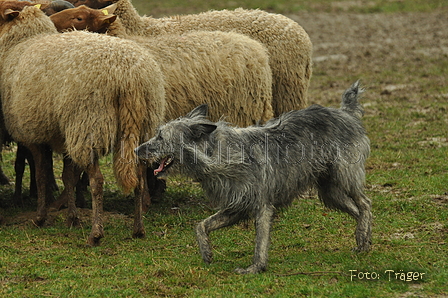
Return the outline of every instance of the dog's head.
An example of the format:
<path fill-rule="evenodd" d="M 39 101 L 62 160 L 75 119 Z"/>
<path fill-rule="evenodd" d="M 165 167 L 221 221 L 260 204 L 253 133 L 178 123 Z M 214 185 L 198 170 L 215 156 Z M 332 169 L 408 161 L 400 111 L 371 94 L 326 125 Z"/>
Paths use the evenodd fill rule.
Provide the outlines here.
<path fill-rule="evenodd" d="M 184 155 L 186 151 L 192 148 L 197 148 L 198 145 L 207 140 L 210 134 L 217 129 L 217 125 L 207 119 L 208 106 L 205 104 L 197 107 L 185 116 L 169 122 L 159 127 L 156 132 L 155 136 L 135 149 L 137 156 L 141 159 L 154 162 L 160 165 L 154 172 L 155 175 L 164 172 L 176 162 L 184 162 Z"/>

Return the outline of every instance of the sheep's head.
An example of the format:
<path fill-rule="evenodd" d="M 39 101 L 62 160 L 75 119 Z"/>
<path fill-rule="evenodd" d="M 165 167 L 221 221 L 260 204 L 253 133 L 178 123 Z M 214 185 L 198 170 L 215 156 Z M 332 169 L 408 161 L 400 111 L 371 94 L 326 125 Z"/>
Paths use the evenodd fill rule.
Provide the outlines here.
<path fill-rule="evenodd" d="M 12 20 L 17 17 L 24 7 L 33 5 L 32 3 L 23 1 L 0 1 L 0 20 L 1 24 L 5 23 Z"/>
<path fill-rule="evenodd" d="M 30 6 L 35 6 L 41 9 L 47 8 L 48 4 L 38 4 L 25 1 L 0 1 L 0 26 L 15 19 L 25 7 Z"/>
<path fill-rule="evenodd" d="M 70 9 L 66 9 L 50 16 L 50 18 L 53 22 L 59 32 L 66 31 L 74 29 L 79 30 L 84 30 L 86 29 L 93 32 L 105 33 L 109 26 L 116 20 L 116 16 L 112 14 L 116 7 L 116 5 L 114 4 L 110 6 L 100 10 L 90 8 L 84 5 L 74 8 Z"/>

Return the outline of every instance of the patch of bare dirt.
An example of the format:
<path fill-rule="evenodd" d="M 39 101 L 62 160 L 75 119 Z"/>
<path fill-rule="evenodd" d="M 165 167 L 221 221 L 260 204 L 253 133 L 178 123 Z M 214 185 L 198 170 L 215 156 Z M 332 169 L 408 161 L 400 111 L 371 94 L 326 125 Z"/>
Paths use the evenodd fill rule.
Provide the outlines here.
<path fill-rule="evenodd" d="M 433 77 L 431 70 L 439 63 L 448 59 L 448 24 L 447 11 L 426 13 L 402 13 L 388 14 L 384 13 L 370 14 L 338 13 L 302 13 L 287 16 L 299 23 L 308 33 L 313 43 L 314 52 L 313 57 L 313 76 L 309 95 L 310 103 L 318 102 L 339 101 L 340 93 L 358 76 L 368 88 L 369 92 L 374 91 L 376 96 L 385 98 L 389 95 L 402 96 L 417 103 L 422 99 L 427 99 L 424 83 L 419 85 L 419 80 L 439 80 L 432 83 L 442 85 L 446 84 L 446 77 Z M 400 73 L 399 77 L 387 76 L 387 69 L 392 73 Z M 444 94 L 431 94 L 430 96 L 444 97 Z"/>

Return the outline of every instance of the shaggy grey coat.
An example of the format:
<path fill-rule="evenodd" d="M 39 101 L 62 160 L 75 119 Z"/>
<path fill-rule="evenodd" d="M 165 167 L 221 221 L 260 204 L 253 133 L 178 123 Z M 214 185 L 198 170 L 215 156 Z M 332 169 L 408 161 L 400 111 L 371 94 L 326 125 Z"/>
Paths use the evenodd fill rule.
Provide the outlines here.
<path fill-rule="evenodd" d="M 269 121 L 264 125 L 245 128 L 234 128 L 223 122 L 214 123 L 206 119 L 206 106 L 200 106 L 184 117 L 168 123 L 160 127 L 155 137 L 138 147 L 136 151 L 140 158 L 160 161 L 160 165 L 155 174 L 163 172 L 173 164 L 177 164 L 187 174 L 201 182 L 206 195 L 213 203 L 219 211 L 214 215 L 199 223 L 196 229 L 197 238 L 203 260 L 207 263 L 211 263 L 212 253 L 208 235 L 211 231 L 234 224 L 246 218 L 254 217 L 256 224 L 256 245 L 253 264 L 246 269 L 237 269 L 241 273 L 256 273 L 267 269 L 267 264 L 270 228 L 275 209 L 288 206 L 294 198 L 306 194 L 311 187 L 317 189 L 319 197 L 326 206 L 346 212 L 357 220 L 356 237 L 358 251 L 369 251 L 371 236 L 371 203 L 364 193 L 365 170 L 364 165 L 369 153 L 369 140 L 360 120 L 363 111 L 358 101 L 358 95 L 362 92 L 357 82 L 344 93 L 340 110 L 315 105 L 303 110 L 289 112 Z"/>

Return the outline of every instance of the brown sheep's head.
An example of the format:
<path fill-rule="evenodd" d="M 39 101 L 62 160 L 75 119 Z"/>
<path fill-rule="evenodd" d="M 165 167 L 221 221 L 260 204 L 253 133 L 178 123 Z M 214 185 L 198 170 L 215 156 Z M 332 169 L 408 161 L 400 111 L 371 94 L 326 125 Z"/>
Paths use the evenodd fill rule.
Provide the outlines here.
<path fill-rule="evenodd" d="M 21 1 L 0 1 L 0 20 L 1 24 L 10 21 L 16 17 L 17 17 L 24 7 L 29 6 L 36 5 L 34 4 L 29 2 Z"/>
<path fill-rule="evenodd" d="M 53 22 L 59 32 L 74 30 L 87 30 L 93 32 L 101 33 L 105 33 L 109 27 L 116 19 L 115 15 L 111 14 L 115 8 L 115 5 L 112 5 L 107 8 L 99 10 L 90 8 L 82 4 L 81 6 L 74 8 L 61 11 L 50 16 L 50 18 Z"/>

